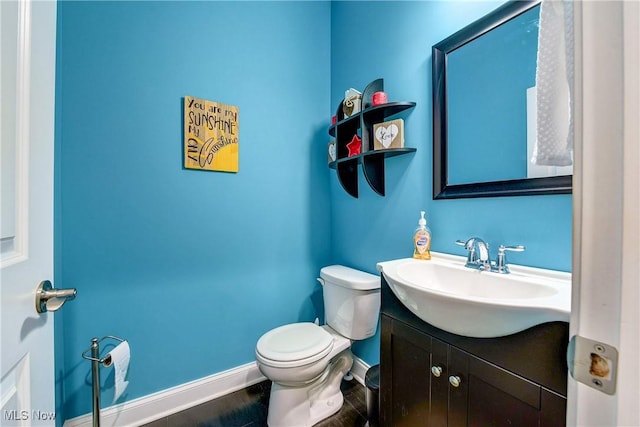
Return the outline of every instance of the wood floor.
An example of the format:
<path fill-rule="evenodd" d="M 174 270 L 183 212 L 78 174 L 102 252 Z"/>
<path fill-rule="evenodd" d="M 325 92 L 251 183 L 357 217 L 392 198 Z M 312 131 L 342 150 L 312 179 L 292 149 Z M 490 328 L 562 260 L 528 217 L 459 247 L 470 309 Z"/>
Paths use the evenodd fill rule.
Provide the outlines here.
<path fill-rule="evenodd" d="M 142 427 L 266 427 L 268 403 L 271 385 L 270 381 L 265 381 L 247 388 L 155 421 Z M 343 406 L 340 411 L 331 417 L 315 425 L 314 427 L 363 427 L 366 423 L 366 409 L 365 388 L 355 380 L 343 381 L 341 387 L 345 400 Z"/>

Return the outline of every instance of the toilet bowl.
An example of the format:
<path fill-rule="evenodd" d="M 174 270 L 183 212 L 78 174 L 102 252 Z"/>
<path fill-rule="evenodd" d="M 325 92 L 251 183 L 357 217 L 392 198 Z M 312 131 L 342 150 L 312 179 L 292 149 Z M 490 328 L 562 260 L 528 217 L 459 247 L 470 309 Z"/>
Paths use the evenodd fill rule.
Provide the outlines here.
<path fill-rule="evenodd" d="M 349 348 L 350 344 L 349 340 L 332 331 L 328 326 L 321 327 L 312 323 L 296 323 L 282 326 L 269 331 L 260 338 L 256 347 L 256 359 L 261 372 L 267 377 L 274 381 L 283 385 L 294 386 L 307 384 L 315 380 L 324 372 L 332 358 L 339 352 Z"/>
<path fill-rule="evenodd" d="M 339 411 L 344 401 L 340 386 L 343 377 L 352 368 L 353 358 L 350 349 L 351 341 L 364 339 L 374 335 L 377 327 L 380 302 L 380 280 L 378 276 L 341 266 L 334 265 L 322 268 L 319 280 L 322 284 L 327 324 L 322 326 L 307 322 L 283 325 L 265 333 L 258 341 L 255 352 L 258 368 L 272 382 L 267 423 L 271 427 L 309 427 Z"/>

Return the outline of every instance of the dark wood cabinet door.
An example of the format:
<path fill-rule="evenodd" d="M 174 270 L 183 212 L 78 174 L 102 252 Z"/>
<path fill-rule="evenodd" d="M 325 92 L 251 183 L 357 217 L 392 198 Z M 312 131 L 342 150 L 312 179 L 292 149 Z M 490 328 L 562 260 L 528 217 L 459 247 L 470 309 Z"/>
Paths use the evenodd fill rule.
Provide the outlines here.
<path fill-rule="evenodd" d="M 448 427 L 448 396 L 449 382 L 448 378 L 449 374 L 448 363 L 448 344 L 434 338 L 432 338 L 431 343 L 432 344 L 431 351 L 431 397 L 429 417 L 427 425 L 430 427 Z"/>
<path fill-rule="evenodd" d="M 448 350 L 449 372 L 448 383 L 449 381 L 448 427 L 467 427 L 467 409 L 469 397 L 469 355 L 449 345 Z"/>
<path fill-rule="evenodd" d="M 381 374 L 381 387 L 390 386 L 391 394 L 386 394 L 381 401 L 381 425 L 392 427 L 413 427 L 426 426 L 429 413 L 430 361 L 431 340 L 429 336 L 403 324 L 391 321 L 383 323 L 391 326 L 392 333 L 388 336 L 384 336 L 385 346 L 389 354 L 382 357 Z"/>
<path fill-rule="evenodd" d="M 380 424 L 385 427 L 565 427 L 566 398 L 536 383 L 410 326 L 383 315 L 381 342 Z"/>
<path fill-rule="evenodd" d="M 543 388 L 541 395 L 541 410 L 540 427 L 566 427 L 566 398 L 556 393 L 547 390 Z"/>
<path fill-rule="evenodd" d="M 463 425 L 471 427 L 538 427 L 541 405 L 540 396 L 542 391 L 540 386 L 501 368 L 476 357 L 454 347 L 450 347 L 452 362 L 463 366 L 466 358 L 466 410 L 460 405 L 450 405 L 450 411 L 466 412 L 466 424 L 457 423 L 452 425 Z M 450 419 L 454 417 L 461 418 L 463 417 L 450 413 Z"/>

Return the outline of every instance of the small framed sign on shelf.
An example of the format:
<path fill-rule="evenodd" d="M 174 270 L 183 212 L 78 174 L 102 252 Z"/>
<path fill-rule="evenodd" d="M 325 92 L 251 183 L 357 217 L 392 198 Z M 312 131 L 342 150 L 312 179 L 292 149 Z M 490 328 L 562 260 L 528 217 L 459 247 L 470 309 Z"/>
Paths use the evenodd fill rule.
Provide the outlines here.
<path fill-rule="evenodd" d="M 330 163 L 335 162 L 337 158 L 336 149 L 336 144 L 335 140 L 331 140 L 328 144 L 328 163 Z"/>
<path fill-rule="evenodd" d="M 373 125 L 374 141 L 374 150 L 377 150 L 393 148 L 404 148 L 404 123 L 403 119 L 397 119 Z"/>

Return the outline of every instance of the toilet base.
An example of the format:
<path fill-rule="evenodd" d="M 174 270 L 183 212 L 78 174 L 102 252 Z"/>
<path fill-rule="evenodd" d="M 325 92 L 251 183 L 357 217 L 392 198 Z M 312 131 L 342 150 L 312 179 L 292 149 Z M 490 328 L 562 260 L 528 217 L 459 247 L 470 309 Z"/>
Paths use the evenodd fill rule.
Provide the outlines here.
<path fill-rule="evenodd" d="M 304 390 L 283 386 L 273 383 L 271 391 L 271 395 L 268 412 L 267 423 L 268 427 L 310 427 L 327 418 L 339 411 L 343 404 L 344 400 L 342 392 L 339 390 L 330 397 L 319 400 L 309 401 Z M 276 399 L 272 399 L 275 395 Z"/>
<path fill-rule="evenodd" d="M 334 414 L 339 411 L 343 404 L 344 400 L 340 387 L 341 379 L 351 368 L 354 359 L 349 348 L 340 353 L 333 359 L 325 373 L 316 381 L 310 384 L 299 387 L 284 386 L 274 382 L 272 384 L 268 412 L 267 423 L 269 427 L 310 427 Z"/>

